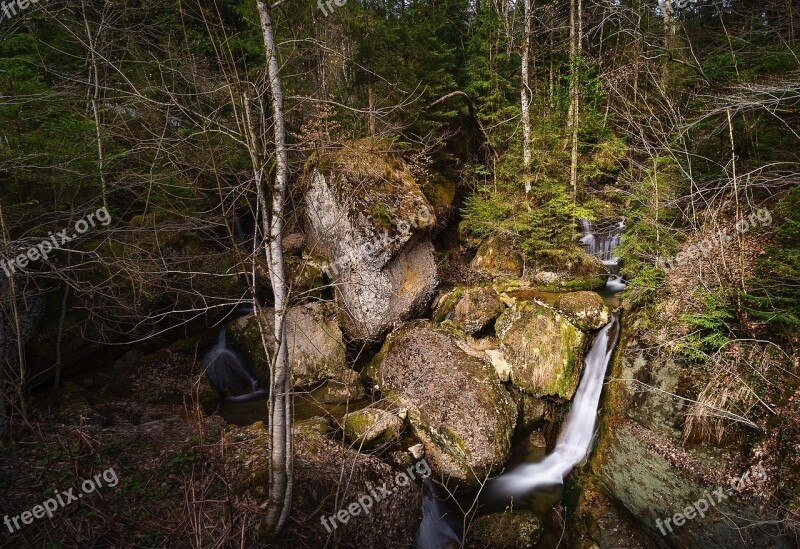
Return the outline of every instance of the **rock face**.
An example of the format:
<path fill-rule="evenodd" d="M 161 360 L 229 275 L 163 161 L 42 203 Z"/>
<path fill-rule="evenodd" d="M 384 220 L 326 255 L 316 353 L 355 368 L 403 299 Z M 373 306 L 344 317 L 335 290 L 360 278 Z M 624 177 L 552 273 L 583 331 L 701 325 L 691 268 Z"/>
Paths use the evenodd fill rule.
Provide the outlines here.
<path fill-rule="evenodd" d="M 491 324 L 502 312 L 504 307 L 495 290 L 490 287 L 477 287 L 475 288 L 457 288 L 441 297 L 434 313 L 433 317 L 435 321 L 441 322 L 445 320 L 450 320 L 466 333 L 473 334 L 486 330 Z"/>
<path fill-rule="evenodd" d="M 496 322 L 496 331 L 500 342 L 499 349 L 503 354 L 503 358 L 511 365 L 511 377 L 513 384 L 533 396 L 544 396 L 551 395 L 571 399 L 578 385 L 583 366 L 583 355 L 585 336 L 579 329 L 551 308 L 531 301 L 519 303 L 506 310 Z"/>
<path fill-rule="evenodd" d="M 496 277 L 504 276 L 517 277 L 521 276 L 523 271 L 523 263 L 522 258 L 519 253 L 515 250 L 509 241 L 500 237 L 490 237 L 481 244 L 477 252 L 470 265 L 472 269 L 485 272 L 491 276 Z"/>
<path fill-rule="evenodd" d="M 346 414 L 343 419 L 343 426 L 344 436 L 354 449 L 361 450 L 369 450 L 386 443 L 398 439 L 404 423 L 400 418 L 388 411 L 374 408 L 369 408 Z"/>
<path fill-rule="evenodd" d="M 773 518 L 760 510 L 758 474 L 753 473 L 754 485 L 741 491 L 730 491 L 730 481 L 741 477 L 753 468 L 732 466 L 728 456 L 709 446 L 684 447 L 681 442 L 681 427 L 685 420 L 686 408 L 681 400 L 668 396 L 680 393 L 688 369 L 654 352 L 639 349 L 629 335 L 610 374 L 614 378 L 638 380 L 656 389 L 644 391 L 638 383 L 610 383 L 605 400 L 614 404 L 606 407 L 596 451 L 590 462 L 591 473 L 605 495 L 624 516 L 633 517 L 638 528 L 661 547 L 701 547 L 710 549 L 760 547 L 793 547 Z M 707 508 L 701 517 L 697 512 L 696 503 Z M 683 515 L 676 526 L 673 518 L 679 513 Z M 722 487 L 721 498 L 711 493 Z"/>
<path fill-rule="evenodd" d="M 453 334 L 427 321 L 416 321 L 405 324 L 389 336 L 378 358 L 380 364 L 369 369 L 382 394 L 402 408 L 408 408 L 408 422 L 413 433 L 424 445 L 428 462 L 435 473 L 445 475 L 462 484 L 475 485 L 488 473 L 508 459 L 517 413 L 513 400 L 500 382 L 492 366 L 482 353 L 472 351 Z"/>
<path fill-rule="evenodd" d="M 421 520 L 422 491 L 416 470 L 414 480 L 406 481 L 397 477 L 402 473 L 376 458 L 345 448 L 320 433 L 318 428 L 300 428 L 294 430 L 295 459 L 294 464 L 294 487 L 290 522 L 283 536 L 274 542 L 276 547 L 326 547 L 366 548 L 376 547 L 399 548 L 412 546 L 413 536 Z M 243 491 L 258 504 L 267 502 L 266 470 L 269 466 L 266 432 L 259 423 L 251 427 L 237 430 L 231 435 L 236 442 L 237 450 L 230 458 L 230 467 Z M 383 496 L 378 502 L 370 496 L 372 492 Z M 390 493 L 382 493 L 381 487 Z"/>
<path fill-rule="evenodd" d="M 587 291 L 578 291 L 564 294 L 559 297 L 554 306 L 571 321 L 582 330 L 595 330 L 599 329 L 609 322 L 609 317 L 608 310 L 605 305 L 601 296 L 595 292 Z"/>
<path fill-rule="evenodd" d="M 348 333 L 354 338 L 364 340 L 377 339 L 387 332 L 395 322 L 418 315 L 428 303 L 437 284 L 433 247 L 429 235 L 436 225 L 434 210 L 401 160 L 380 153 L 375 141 L 365 140 L 349 144 L 348 149 L 311 161 L 316 163 L 307 173 L 306 209 L 311 252 L 325 255 L 330 263 L 329 272 L 335 288 L 339 309 Z"/>
<path fill-rule="evenodd" d="M 289 360 L 292 367 L 292 382 L 294 387 L 309 387 L 328 379 L 351 381 L 352 377 L 347 367 L 342 333 L 338 326 L 332 307 L 322 303 L 312 303 L 288 309 L 286 317 L 286 326 Z M 247 360 L 254 374 L 263 385 L 267 381 L 269 368 L 263 349 L 258 323 L 254 316 L 247 316 L 239 319 L 230 325 L 229 332 L 231 345 L 237 348 Z M 262 313 L 271 333 L 274 313 L 272 309 L 267 309 Z M 272 340 L 268 337 L 268 342 L 272 345 Z"/>

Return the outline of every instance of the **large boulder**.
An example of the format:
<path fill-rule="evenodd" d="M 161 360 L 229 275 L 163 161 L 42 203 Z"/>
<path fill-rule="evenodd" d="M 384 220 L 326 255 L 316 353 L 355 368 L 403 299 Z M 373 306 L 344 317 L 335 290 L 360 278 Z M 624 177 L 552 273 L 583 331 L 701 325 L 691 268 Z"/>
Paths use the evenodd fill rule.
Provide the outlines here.
<path fill-rule="evenodd" d="M 595 292 L 587 291 L 580 291 L 567 293 L 560 295 L 554 306 L 571 321 L 582 330 L 596 330 L 602 327 L 608 323 L 609 319 L 608 309 L 605 305 L 601 296 Z"/>
<path fill-rule="evenodd" d="M 402 160 L 381 151 L 380 143 L 373 140 L 362 140 L 348 145 L 342 150 L 312 159 L 306 173 L 306 209 L 311 252 L 323 255 L 329 260 L 328 271 L 335 289 L 340 311 L 347 331 L 353 338 L 367 340 L 380 338 L 397 322 L 420 314 L 428 304 L 437 283 L 434 249 L 429 239 L 437 221 L 434 211 Z"/>
<path fill-rule="evenodd" d="M 408 410 L 408 421 L 413 435 L 423 443 L 428 461 L 433 471 L 466 485 L 477 485 L 489 473 L 508 459 L 517 415 L 515 404 L 484 354 L 470 349 L 458 335 L 427 321 L 414 321 L 403 325 L 390 335 L 368 373 L 384 396 L 401 408 Z"/>
<path fill-rule="evenodd" d="M 440 297 L 433 315 L 434 320 L 438 322 L 450 320 L 458 327 L 468 334 L 475 334 L 489 328 L 494 320 L 502 313 L 504 307 L 498 296 L 497 292 L 491 287 L 476 287 L 474 288 L 457 288 Z"/>
<path fill-rule="evenodd" d="M 577 388 L 582 370 L 585 338 L 584 333 L 553 309 L 534 301 L 520 302 L 507 310 L 496 320 L 496 331 L 500 342 L 499 349 L 505 359 L 511 366 L 511 377 L 513 384 L 533 396 L 556 396 L 571 400 Z"/>
<path fill-rule="evenodd" d="M 327 379 L 346 381 L 353 380 L 346 363 L 343 335 L 336 321 L 335 311 L 329 304 L 319 303 L 311 303 L 289 309 L 286 315 L 285 326 L 287 337 L 289 361 L 291 365 L 293 387 L 310 387 L 318 384 Z M 269 366 L 263 347 L 257 319 L 253 314 L 238 319 L 230 325 L 229 332 L 231 345 L 239 350 L 248 362 L 254 374 L 263 385 L 268 379 Z M 262 313 L 264 321 L 271 335 L 274 319 L 274 311 L 266 308 Z M 274 343 L 272 337 L 266 338 L 272 355 Z"/>
<path fill-rule="evenodd" d="M 422 498 L 421 475 L 430 471 L 419 467 L 411 468 L 414 478 L 410 480 L 408 470 L 397 470 L 373 456 L 359 453 L 329 439 L 316 426 L 294 428 L 294 486 L 290 519 L 282 536 L 273 544 L 277 547 L 336 547 L 351 548 L 376 547 L 399 548 L 412 546 L 413 536 L 421 521 Z M 268 468 L 272 467 L 267 449 L 268 433 L 260 423 L 247 428 L 234 430 L 230 436 L 235 450 L 227 455 L 230 474 L 245 497 L 256 505 L 266 504 L 268 496 L 267 486 Z"/>
<path fill-rule="evenodd" d="M 473 270 L 484 272 L 493 277 L 518 277 L 522 275 L 523 269 L 523 262 L 522 257 L 514 248 L 510 241 L 498 236 L 488 238 L 482 242 L 470 265 Z"/>

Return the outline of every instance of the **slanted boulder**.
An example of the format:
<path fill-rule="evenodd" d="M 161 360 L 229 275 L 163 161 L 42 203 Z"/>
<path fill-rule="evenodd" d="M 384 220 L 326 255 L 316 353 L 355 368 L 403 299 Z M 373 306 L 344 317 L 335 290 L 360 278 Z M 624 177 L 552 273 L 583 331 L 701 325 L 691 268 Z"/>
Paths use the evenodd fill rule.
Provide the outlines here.
<path fill-rule="evenodd" d="M 372 377 L 382 395 L 408 411 L 407 420 L 413 435 L 424 444 L 426 458 L 432 470 L 465 485 L 477 485 L 489 473 L 508 459 L 517 415 L 516 406 L 484 353 L 471 350 L 460 335 L 428 321 L 414 321 L 403 325 L 390 335 L 367 375 Z"/>
<path fill-rule="evenodd" d="M 595 292 L 587 291 L 581 291 L 567 293 L 560 295 L 554 306 L 574 324 L 583 330 L 596 330 L 607 324 L 609 320 L 609 316 L 608 309 L 605 305 L 601 296 Z"/>
<path fill-rule="evenodd" d="M 533 396 L 556 396 L 571 400 L 577 388 L 582 370 L 585 338 L 584 333 L 553 309 L 534 301 L 528 301 L 515 304 L 504 312 L 496 322 L 496 332 L 500 342 L 499 349 L 502 353 L 502 358 L 511 365 L 511 377 L 513 384 Z"/>
<path fill-rule="evenodd" d="M 445 320 L 450 320 L 458 327 L 468 334 L 474 334 L 486 330 L 502 312 L 504 307 L 498 296 L 497 292 L 491 287 L 478 287 L 474 288 L 457 288 L 442 296 L 439 300 L 433 316 L 434 320 L 441 322 Z"/>
<path fill-rule="evenodd" d="M 352 378 L 345 359 L 345 350 L 342 333 L 336 321 L 335 310 L 327 303 L 310 303 L 300 306 L 290 308 L 286 315 L 285 326 L 287 337 L 289 361 L 291 365 L 293 387 L 312 387 L 327 379 L 331 379 L 350 382 Z M 267 384 L 269 367 L 263 347 L 257 319 L 252 315 L 237 319 L 229 328 L 229 336 L 231 345 L 240 351 L 247 361 L 254 374 L 262 384 Z M 274 319 L 274 311 L 267 308 L 261 313 L 271 335 Z M 272 354 L 273 339 L 268 336 L 267 341 Z"/>
<path fill-rule="evenodd" d="M 381 338 L 396 322 L 419 315 L 428 304 L 437 283 L 433 246 L 430 240 L 436 221 L 435 212 L 402 160 L 387 153 L 385 143 L 368 139 L 350 143 L 341 150 L 312 158 L 305 174 L 309 245 L 311 253 L 324 255 L 329 263 L 327 269 L 335 289 L 339 312 L 348 333 L 355 339 L 368 340 Z"/>
<path fill-rule="evenodd" d="M 477 252 L 470 265 L 473 270 L 484 272 L 493 277 L 518 277 L 522 275 L 523 269 L 523 262 L 522 257 L 514 248 L 510 241 L 498 236 L 488 238 L 482 242 Z"/>

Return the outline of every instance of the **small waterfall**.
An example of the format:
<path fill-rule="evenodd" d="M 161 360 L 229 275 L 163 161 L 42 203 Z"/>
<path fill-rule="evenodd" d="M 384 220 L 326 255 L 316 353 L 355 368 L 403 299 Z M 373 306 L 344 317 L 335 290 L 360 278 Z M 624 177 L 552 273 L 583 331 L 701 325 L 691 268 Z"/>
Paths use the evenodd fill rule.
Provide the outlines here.
<path fill-rule="evenodd" d="M 580 221 L 580 228 L 582 236 L 579 241 L 584 247 L 588 254 L 593 255 L 599 259 L 605 264 L 611 266 L 616 266 L 619 261 L 619 257 L 613 254 L 614 250 L 622 241 L 622 234 L 624 231 L 624 219 L 617 221 L 598 222 L 595 227 L 587 218 Z"/>
<path fill-rule="evenodd" d="M 460 546 L 460 537 L 446 520 L 448 513 L 438 489 L 428 477 L 423 480 L 423 518 L 415 537 L 415 546 L 419 549 L 446 549 Z"/>
<path fill-rule="evenodd" d="M 201 362 L 211 383 L 221 392 L 229 396 L 229 400 L 244 401 L 265 394 L 263 390 L 259 389 L 257 380 L 246 367 L 240 355 L 234 350 L 228 347 L 226 337 L 227 327 L 223 326 L 220 330 L 216 344 L 206 353 Z"/>
<path fill-rule="evenodd" d="M 592 442 L 598 407 L 606 371 L 619 334 L 619 318 L 615 313 L 610 321 L 595 337 L 585 359 L 585 368 L 566 420 L 558 439 L 555 450 L 540 462 L 522 465 L 492 481 L 487 488 L 493 498 L 521 497 L 539 488 L 563 483 L 563 479 L 586 457 Z"/>

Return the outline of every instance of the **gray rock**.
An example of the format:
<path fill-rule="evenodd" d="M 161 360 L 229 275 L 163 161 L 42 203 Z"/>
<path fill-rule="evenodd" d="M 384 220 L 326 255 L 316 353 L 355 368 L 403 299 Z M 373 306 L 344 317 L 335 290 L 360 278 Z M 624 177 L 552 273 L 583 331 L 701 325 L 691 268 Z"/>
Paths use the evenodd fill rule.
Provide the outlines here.
<path fill-rule="evenodd" d="M 371 365 L 368 372 L 379 385 L 383 396 L 401 407 L 408 407 L 408 422 L 414 435 L 424 446 L 427 461 L 434 472 L 449 477 L 462 484 L 474 486 L 484 479 L 485 475 L 507 460 L 510 452 L 510 443 L 517 417 L 516 406 L 483 353 L 470 350 L 456 335 L 427 321 L 414 321 L 403 325 L 390 335 L 379 356 L 382 360 L 379 365 Z"/>
<path fill-rule="evenodd" d="M 354 338 L 364 340 L 380 338 L 397 322 L 420 314 L 429 301 L 437 283 L 436 268 L 430 234 L 436 223 L 434 210 L 401 160 L 368 148 L 369 140 L 351 144 L 347 149 L 319 159 L 307 178 L 306 208 L 310 251 L 327 257 L 341 315 L 348 333 Z"/>

